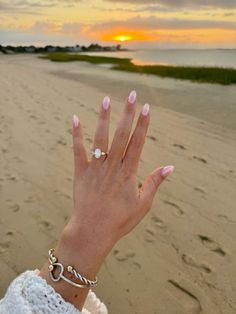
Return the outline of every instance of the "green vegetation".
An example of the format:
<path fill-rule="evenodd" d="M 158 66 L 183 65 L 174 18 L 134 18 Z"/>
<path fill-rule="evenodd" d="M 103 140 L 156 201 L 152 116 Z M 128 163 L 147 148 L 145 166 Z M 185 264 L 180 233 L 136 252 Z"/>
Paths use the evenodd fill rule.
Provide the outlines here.
<path fill-rule="evenodd" d="M 96 64 L 117 64 L 115 65 L 121 64 L 125 64 L 129 65 L 132 64 L 130 59 L 110 57 L 97 56 L 93 56 L 80 54 L 57 53 L 50 53 L 48 54 L 39 58 L 44 58 L 49 59 L 52 61 L 59 62 L 63 62 L 80 61 L 84 61 Z"/>
<path fill-rule="evenodd" d="M 84 61 L 89 62 L 95 64 L 111 64 L 114 70 L 156 75 L 162 77 L 166 77 L 179 79 L 186 80 L 190 80 L 194 82 L 205 83 L 216 83 L 225 85 L 234 84 L 236 83 L 236 69 L 213 67 L 201 67 L 177 66 L 155 65 L 134 65 L 131 59 L 125 58 L 121 58 L 98 56 L 92 56 L 79 54 L 57 53 L 51 53 L 41 57 L 52 61 L 59 62 Z"/>

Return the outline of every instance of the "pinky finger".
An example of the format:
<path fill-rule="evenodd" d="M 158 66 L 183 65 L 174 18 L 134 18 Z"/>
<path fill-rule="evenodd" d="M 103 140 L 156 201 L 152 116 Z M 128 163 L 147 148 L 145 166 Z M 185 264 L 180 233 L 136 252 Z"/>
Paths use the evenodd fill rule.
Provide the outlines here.
<path fill-rule="evenodd" d="M 73 119 L 73 133 L 72 131 L 73 140 L 74 161 L 75 175 L 78 175 L 86 169 L 88 165 L 88 158 L 86 149 L 83 141 L 83 137 L 82 126 L 77 116 L 77 115 L 74 114 Z"/>

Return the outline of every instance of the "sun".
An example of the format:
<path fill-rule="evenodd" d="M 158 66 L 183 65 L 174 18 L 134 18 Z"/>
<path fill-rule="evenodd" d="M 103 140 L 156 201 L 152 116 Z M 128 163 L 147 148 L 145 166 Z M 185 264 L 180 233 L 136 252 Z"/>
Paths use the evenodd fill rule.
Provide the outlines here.
<path fill-rule="evenodd" d="M 132 37 L 127 35 L 120 35 L 113 37 L 114 40 L 123 42 L 126 41 L 132 40 Z"/>

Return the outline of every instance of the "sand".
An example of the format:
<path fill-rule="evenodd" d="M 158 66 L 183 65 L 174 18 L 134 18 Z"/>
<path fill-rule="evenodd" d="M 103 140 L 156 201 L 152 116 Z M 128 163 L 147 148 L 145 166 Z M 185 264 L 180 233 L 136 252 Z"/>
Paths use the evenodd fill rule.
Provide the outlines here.
<path fill-rule="evenodd" d="M 0 260 L 1 277 L 0 295 L 3 296 L 11 280 L 26 269 L 40 268 L 46 259 L 48 249 L 54 246 L 72 210 L 72 178 L 73 162 L 71 132 L 73 112 L 77 113 L 83 124 L 87 148 L 91 150 L 99 105 L 104 95 L 109 94 L 112 100 L 111 139 L 123 107 L 123 101 L 131 89 L 137 88 L 140 109 L 143 100 L 151 104 L 151 123 L 140 163 L 139 182 L 143 181 L 146 175 L 159 165 L 174 164 L 176 168 L 175 172 L 160 188 L 151 210 L 138 227 L 116 244 L 99 273 L 100 284 L 95 290 L 99 297 L 106 303 L 110 313 L 189 314 L 236 314 L 236 212 L 235 208 L 236 198 L 236 141 L 235 104 L 236 86 L 223 87 L 219 85 L 199 84 L 168 79 L 161 79 L 151 76 L 112 71 L 105 67 L 91 65 L 84 63 L 55 63 L 39 59 L 35 56 L 24 55 L 20 56 L 0 56 L 0 89 L 1 93 L 0 104 Z"/>

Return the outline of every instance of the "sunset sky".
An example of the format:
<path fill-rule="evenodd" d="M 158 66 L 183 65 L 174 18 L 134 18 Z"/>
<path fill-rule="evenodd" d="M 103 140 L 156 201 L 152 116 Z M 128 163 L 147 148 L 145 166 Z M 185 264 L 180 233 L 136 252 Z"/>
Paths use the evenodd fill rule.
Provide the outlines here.
<path fill-rule="evenodd" d="M 0 0 L 0 44 L 25 45 L 33 44 L 39 46 L 48 44 L 59 45 L 69 45 L 97 43 L 104 45 L 112 45 L 120 43 L 127 48 L 205 48 L 236 48 L 236 0 L 133 0 L 122 0 L 118 1 L 106 0 L 50 0 Z"/>

